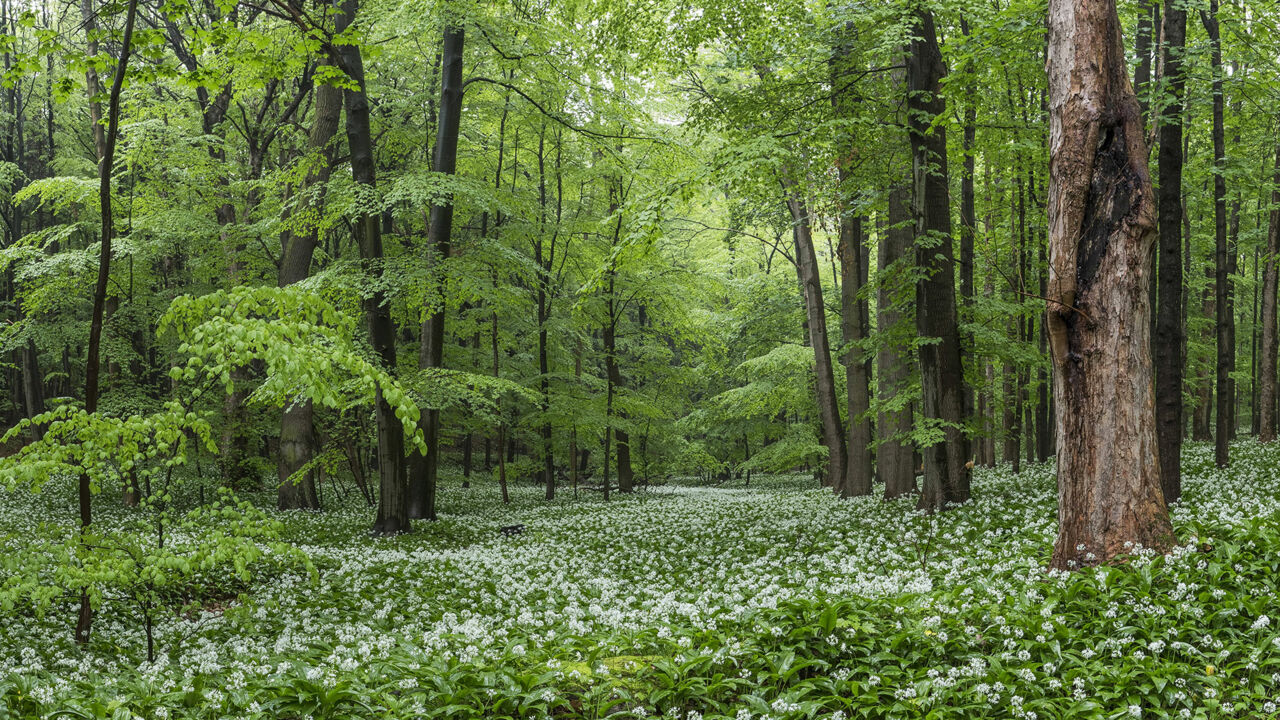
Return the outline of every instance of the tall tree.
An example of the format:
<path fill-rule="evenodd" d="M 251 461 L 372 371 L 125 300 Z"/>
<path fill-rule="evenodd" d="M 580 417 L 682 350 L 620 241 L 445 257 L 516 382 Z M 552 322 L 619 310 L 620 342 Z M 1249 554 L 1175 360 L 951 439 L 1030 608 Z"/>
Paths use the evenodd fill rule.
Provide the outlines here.
<path fill-rule="evenodd" d="M 910 188 L 904 184 L 891 189 L 888 196 L 887 225 L 878 244 L 878 262 L 877 329 L 883 338 L 902 324 L 909 323 L 914 326 L 911 302 L 901 302 L 902 264 L 913 262 L 912 250 L 913 226 L 910 204 Z M 884 485 L 884 498 L 889 499 L 913 493 L 917 490 L 914 469 L 913 447 L 907 438 L 913 427 L 912 407 L 909 401 L 897 409 L 880 411 L 875 428 L 879 434 L 876 457 L 876 476 Z M 911 366 L 912 361 L 907 342 L 886 341 L 880 344 L 876 355 L 878 396 L 883 400 L 903 395 L 912 375 Z"/>
<path fill-rule="evenodd" d="M 285 409 L 281 422 L 278 473 L 279 484 L 277 502 L 279 509 L 315 509 L 320 506 L 313 471 L 307 471 L 298 479 L 292 477 L 313 460 L 316 453 L 312 402 L 304 399 Z M 313 203 L 318 209 L 322 204 L 336 154 L 334 144 L 342 109 L 342 89 L 323 82 L 315 89 L 314 112 L 308 145 L 312 155 L 306 159 L 310 166 L 298 195 L 298 203 Z M 282 252 L 278 279 L 279 287 L 285 287 L 308 277 L 320 234 L 318 212 L 307 213 L 313 219 L 303 227 L 286 229 L 282 234 Z"/>
<path fill-rule="evenodd" d="M 433 171 L 447 175 L 455 174 L 463 95 L 462 71 L 466 29 L 460 24 L 450 24 L 444 30 L 441 54 L 443 66 L 437 136 L 434 148 Z M 439 434 L 440 412 L 438 408 L 428 408 L 423 429 L 427 456 L 415 453 L 410 466 L 409 499 L 409 516 L 415 518 L 436 519 L 435 500 L 440 450 Z M 443 368 L 443 351 L 445 339 L 445 303 L 443 299 L 432 309 L 422 328 L 419 363 L 422 368 Z M 452 238 L 453 200 L 449 198 L 431 205 L 428 232 L 428 243 L 436 262 L 442 262 L 449 256 Z"/>
<path fill-rule="evenodd" d="M 1172 503 L 1180 497 L 1180 458 L 1183 430 L 1183 348 L 1184 344 L 1182 255 L 1182 211 L 1183 133 L 1182 102 L 1185 78 L 1182 66 L 1186 29 L 1186 11 L 1179 0 L 1166 0 L 1163 18 L 1163 46 L 1161 51 L 1167 101 L 1160 115 L 1159 127 L 1158 270 L 1158 302 L 1156 310 L 1154 356 L 1157 435 L 1162 489 L 1167 502 Z"/>
<path fill-rule="evenodd" d="M 952 246 L 945 129 L 934 121 L 945 112 L 945 101 L 940 88 L 945 72 L 931 12 L 918 9 L 907 65 L 908 121 L 913 157 L 913 206 L 917 263 L 923 275 L 917 285 L 916 324 L 919 335 L 929 341 L 919 347 L 922 391 L 921 409 L 925 424 L 940 433 L 943 439 L 923 448 L 924 481 L 919 506 L 927 510 L 940 510 L 950 503 L 963 503 L 970 497 L 969 444 L 965 423 L 964 379 L 955 296 L 954 257 Z"/>
<path fill-rule="evenodd" d="M 1261 351 L 1260 355 L 1258 404 L 1259 416 L 1259 439 L 1264 442 L 1272 442 L 1276 437 L 1277 371 L 1277 263 L 1280 252 L 1280 142 L 1275 147 L 1275 161 L 1272 179 L 1271 199 L 1261 295 Z"/>
<path fill-rule="evenodd" d="M 1059 532 L 1052 561 L 1054 568 L 1067 569 L 1096 564 L 1132 551 L 1135 543 L 1153 549 L 1168 548 L 1174 537 L 1161 489 L 1156 437 L 1149 330 L 1149 277 L 1152 270 L 1150 247 L 1155 238 L 1154 192 L 1148 173 L 1141 109 L 1131 88 L 1115 1 L 1049 0 L 1050 179 L 1049 200 L 1050 271 L 1048 313 L 1058 437 Z"/>
<path fill-rule="evenodd" d="M 112 204 L 112 182 L 119 127 L 120 98 L 132 50 L 133 33 L 138 0 L 129 0 L 119 58 L 116 63 L 113 81 L 109 92 L 105 128 L 101 121 L 96 93 L 100 88 L 94 59 L 87 64 L 86 76 L 90 100 L 90 114 L 98 159 L 100 218 L 99 253 L 97 274 L 94 290 L 85 374 L 85 412 L 92 414 L 98 410 L 103 323 L 110 279 L 115 228 Z M 92 488 L 88 471 L 82 471 L 78 480 L 78 496 L 81 538 L 92 524 Z M 87 590 L 82 590 L 80 600 L 79 615 L 75 631 L 76 641 L 83 644 L 88 641 L 92 627 L 93 615 Z M 83 1 L 87 27 L 97 17 L 89 0 Z M 91 32 L 88 56 L 97 55 L 97 43 Z"/>
<path fill-rule="evenodd" d="M 1212 141 L 1214 154 L 1214 199 L 1216 347 L 1217 357 L 1216 367 L 1217 409 L 1215 436 L 1215 462 L 1220 468 L 1229 465 L 1229 443 L 1232 437 L 1234 410 L 1234 382 L 1230 375 L 1234 368 L 1235 344 L 1234 315 L 1231 301 L 1233 289 L 1230 278 L 1231 264 L 1228 251 L 1227 224 L 1225 130 L 1222 54 L 1217 0 L 1210 0 L 1208 11 L 1201 11 L 1201 19 L 1210 40 L 1211 52 L 1213 124 L 1212 129 Z"/>
<path fill-rule="evenodd" d="M 404 429 L 394 410 L 378 390 L 375 399 L 375 416 L 377 427 L 379 486 L 379 504 L 372 532 L 379 535 L 393 535 L 409 531 L 408 494 L 405 470 Z M 348 146 L 353 180 L 372 192 L 376 182 L 369 103 L 361 47 L 355 43 L 347 43 L 336 48 L 341 68 L 356 87 L 344 90 L 343 98 Z M 378 361 L 390 372 L 396 366 L 395 329 L 383 290 L 375 289 L 362 301 L 367 331 Z M 354 229 L 363 269 L 373 281 L 385 274 L 380 214 L 367 206 L 359 208 Z M 335 31 L 342 34 L 353 24 L 359 9 L 359 0 L 344 0 L 335 21 Z"/>
<path fill-rule="evenodd" d="M 822 436 L 828 452 L 825 483 L 839 491 L 846 473 L 846 448 L 836 391 L 827 327 L 825 306 L 818 262 L 813 242 L 810 212 L 797 183 L 784 174 L 781 181 L 787 207 L 791 218 L 797 270 L 805 304 L 808 338 L 815 354 L 816 392 Z"/>

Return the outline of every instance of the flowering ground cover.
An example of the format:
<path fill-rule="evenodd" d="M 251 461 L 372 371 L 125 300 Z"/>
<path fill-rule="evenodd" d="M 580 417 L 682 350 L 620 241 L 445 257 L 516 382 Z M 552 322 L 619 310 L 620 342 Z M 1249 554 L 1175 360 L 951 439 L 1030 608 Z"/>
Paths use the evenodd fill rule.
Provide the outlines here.
<path fill-rule="evenodd" d="M 596 496 L 546 505 L 537 489 L 517 490 L 511 507 L 501 507 L 488 483 L 443 492 L 441 521 L 400 539 L 369 539 L 367 509 L 332 499 L 325 513 L 284 515 L 281 538 L 304 550 L 316 569 L 264 564 L 246 581 L 218 564 L 195 604 L 157 618 L 155 662 L 149 662 L 139 619 L 125 605 L 102 607 L 91 644 L 83 651 L 72 643 L 73 605 L 56 603 L 41 615 L 20 604 L 0 611 L 0 717 L 120 718 L 737 718 L 1257 718 L 1274 716 L 1280 697 L 1280 453 L 1250 441 L 1237 446 L 1230 471 L 1213 469 L 1211 448 L 1192 446 L 1185 451 L 1185 498 L 1172 512 L 1181 545 L 1167 558 L 1136 550 L 1129 562 L 1068 575 L 1045 571 L 1055 529 L 1056 496 L 1051 467 L 978 472 L 971 504 L 932 517 L 913 512 L 910 501 L 838 500 L 802 476 L 763 478 L 711 488 L 678 483 L 603 502 Z M 0 494 L 0 547 L 16 558 L 30 539 L 72 522 L 72 488 L 50 485 L 40 494 Z M 103 497 L 103 523 L 122 522 L 131 513 Z M 18 575 L 0 559 L 0 586 Z M 507 538 L 498 528 L 517 523 L 527 532 Z M 234 592 L 213 593 L 219 571 Z"/>

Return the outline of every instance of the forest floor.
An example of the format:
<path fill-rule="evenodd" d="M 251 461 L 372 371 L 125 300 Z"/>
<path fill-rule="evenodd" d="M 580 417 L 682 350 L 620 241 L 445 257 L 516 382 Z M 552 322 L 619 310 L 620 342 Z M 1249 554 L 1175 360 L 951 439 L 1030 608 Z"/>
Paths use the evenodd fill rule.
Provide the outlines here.
<path fill-rule="evenodd" d="M 108 603 L 99 612 L 93 640 L 85 652 L 71 643 L 72 605 L 56 605 L 40 618 L 21 607 L 0 611 L 0 717 L 166 718 L 639 718 L 958 718 L 1273 717 L 1280 681 L 1280 451 L 1243 441 L 1228 472 L 1213 469 L 1211 449 L 1191 444 L 1184 454 L 1185 499 L 1172 510 L 1181 546 L 1167 558 L 1136 557 L 1125 564 L 1067 575 L 1045 572 L 1054 536 L 1056 493 L 1050 466 L 978 471 L 970 504 L 933 517 L 913 512 L 911 501 L 837 500 L 804 477 L 768 477 L 711 488 L 674 484 L 603 502 L 598 494 L 546 504 L 536 488 L 516 488 L 512 505 L 504 508 L 487 480 L 441 492 L 442 519 L 406 537 L 374 540 L 366 536 L 371 512 L 359 502 L 339 502 L 323 513 L 282 515 L 285 539 L 305 549 L 318 573 L 282 569 L 254 579 L 239 596 L 208 599 L 204 609 L 168 614 L 156 626 L 157 662 L 148 664 L 140 620 L 128 607 Z M 71 487 L 48 486 L 42 494 L 0 493 L 0 549 L 16 547 L 53 523 L 73 524 Z M 101 523 L 123 522 L 128 513 L 108 494 L 99 498 Z M 518 522 L 527 532 L 508 538 L 498 528 Z"/>

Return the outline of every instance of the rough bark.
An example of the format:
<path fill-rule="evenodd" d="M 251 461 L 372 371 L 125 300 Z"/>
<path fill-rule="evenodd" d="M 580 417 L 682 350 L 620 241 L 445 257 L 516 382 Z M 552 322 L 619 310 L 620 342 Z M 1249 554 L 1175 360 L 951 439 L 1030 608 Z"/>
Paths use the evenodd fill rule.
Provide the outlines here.
<path fill-rule="evenodd" d="M 1273 174 L 1267 241 L 1261 296 L 1261 326 L 1258 406 L 1259 410 L 1259 439 L 1265 443 L 1275 440 L 1276 429 L 1277 335 L 1277 256 L 1280 252 L 1280 143 L 1275 150 L 1275 162 Z"/>
<path fill-rule="evenodd" d="M 969 442 L 964 426 L 964 380 L 955 296 L 954 264 L 948 189 L 945 127 L 932 127 L 933 120 L 945 112 L 945 102 L 939 88 L 945 72 L 931 13 L 925 10 L 918 11 L 907 66 L 909 127 L 913 157 L 915 239 L 917 263 L 925 276 L 917 283 L 916 326 L 920 337 L 932 340 L 919 348 L 922 390 L 921 410 L 925 422 L 941 429 L 945 439 L 922 449 L 924 478 L 919 507 L 928 511 L 941 510 L 949 503 L 963 503 L 969 499 Z"/>
<path fill-rule="evenodd" d="M 1155 231 L 1154 193 L 1149 176 L 1140 107 L 1129 83 L 1115 1 L 1051 0 L 1049 5 L 1050 173 L 1049 208 L 1050 274 L 1048 300 L 1048 322 L 1053 363 L 1058 442 L 1059 532 L 1052 560 L 1054 568 L 1067 569 L 1100 563 L 1133 550 L 1135 544 L 1158 550 L 1168 548 L 1174 538 L 1161 487 L 1157 450 L 1149 330 L 1149 287 Z"/>
<path fill-rule="evenodd" d="M 910 189 L 903 184 L 891 190 L 888 199 L 888 227 L 878 245 L 878 266 L 877 329 L 880 334 L 889 333 L 903 323 L 915 324 L 910 302 L 900 302 L 902 291 L 894 285 L 901 285 L 902 263 L 911 263 L 913 230 L 910 206 Z M 913 427 L 912 406 L 908 402 L 902 409 L 895 411 L 880 411 L 876 426 L 879 437 L 876 456 L 876 475 L 885 486 L 884 493 L 887 500 L 917 491 L 913 460 L 913 448 L 907 438 Z M 882 343 L 877 352 L 877 394 L 884 400 L 902 393 L 911 380 L 913 359 L 906 343 Z"/>
<path fill-rule="evenodd" d="M 1163 37 L 1162 62 L 1168 103 L 1161 113 L 1159 125 L 1158 272 L 1158 303 L 1156 309 L 1154 355 L 1157 434 L 1162 489 L 1166 502 L 1173 503 L 1180 495 L 1180 457 L 1183 429 L 1183 358 L 1184 330 L 1182 317 L 1183 287 L 1181 250 L 1183 143 L 1182 101 L 1185 82 L 1182 59 L 1186 30 L 1186 12 L 1177 0 L 1166 0 L 1163 18 Z"/>

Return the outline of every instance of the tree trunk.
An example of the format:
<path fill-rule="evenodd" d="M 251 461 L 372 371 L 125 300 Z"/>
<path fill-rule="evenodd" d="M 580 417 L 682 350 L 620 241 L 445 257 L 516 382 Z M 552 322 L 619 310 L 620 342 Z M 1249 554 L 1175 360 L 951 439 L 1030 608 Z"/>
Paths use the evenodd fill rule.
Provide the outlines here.
<path fill-rule="evenodd" d="M 447 175 L 455 175 L 463 96 L 462 79 L 465 32 L 461 25 L 445 27 L 441 52 L 443 67 L 437 136 L 434 148 L 433 171 Z M 435 501 L 440 451 L 440 412 L 438 408 L 427 408 L 423 430 L 427 450 L 425 457 L 415 451 L 410 473 L 408 514 L 411 518 L 436 519 Z M 443 368 L 443 356 L 446 304 L 442 297 L 439 306 L 433 308 L 422 328 L 419 358 L 419 368 Z M 453 214 L 452 198 L 431 206 L 428 233 L 428 243 L 437 263 L 442 262 L 450 255 Z"/>
<path fill-rule="evenodd" d="M 815 353 L 815 384 L 823 441 L 828 450 L 826 483 L 837 490 L 845 473 L 846 450 L 836 393 L 826 322 L 825 306 L 815 249 L 812 240 L 809 211 L 794 180 L 784 174 L 782 184 L 793 225 L 793 235 L 796 251 L 796 260 L 805 302 L 808 336 Z"/>
<path fill-rule="evenodd" d="M 1183 142 L 1182 98 L 1185 81 L 1182 60 L 1186 29 L 1186 12 L 1176 0 L 1166 0 L 1163 18 L 1163 44 L 1162 57 L 1168 102 L 1161 114 L 1159 123 L 1158 276 L 1158 304 L 1156 310 L 1154 356 L 1157 434 L 1162 490 L 1167 503 L 1175 502 L 1180 496 L 1180 457 L 1183 429 L 1183 286 L 1181 250 Z"/>
<path fill-rule="evenodd" d="M 909 187 L 902 185 L 891 189 L 888 200 L 888 227 L 878 245 L 878 263 L 877 330 L 879 334 L 894 333 L 894 329 L 905 323 L 915 326 L 910 300 L 903 302 L 906 269 L 902 265 L 913 263 L 910 194 Z M 913 450 L 909 437 L 913 427 L 911 403 L 907 403 L 901 409 L 894 411 L 880 411 L 876 425 L 880 438 L 876 455 L 877 476 L 884 485 L 885 498 L 889 499 L 916 492 L 917 488 L 914 471 Z M 906 340 L 895 343 L 882 343 L 876 356 L 878 393 L 881 398 L 890 398 L 904 393 L 912 378 L 912 356 Z"/>
<path fill-rule="evenodd" d="M 1266 252 L 1261 296 L 1261 357 L 1259 371 L 1258 409 L 1260 414 L 1259 425 L 1259 439 L 1264 442 L 1274 441 L 1276 434 L 1277 333 L 1277 257 L 1280 253 L 1280 143 L 1275 149 L 1275 163 L 1273 175 Z"/>
<path fill-rule="evenodd" d="M 964 424 L 964 380 L 955 297 L 954 265 L 948 189 L 945 127 L 932 127 L 934 119 L 944 114 L 946 104 L 939 88 L 945 72 L 931 13 L 925 9 L 917 13 L 907 68 L 909 126 L 913 156 L 915 237 L 917 263 L 925 276 L 917 284 L 916 323 L 918 336 L 933 340 L 919 348 L 922 390 L 921 410 L 925 423 L 940 429 L 945 439 L 922 448 L 924 479 L 919 508 L 932 511 L 943 509 L 947 504 L 967 502 L 970 492 L 968 436 Z"/>
<path fill-rule="evenodd" d="M 377 426 L 379 478 L 379 504 L 372 532 L 377 535 L 392 535 L 410 531 L 408 496 L 404 463 L 404 429 L 393 409 L 378 391 L 375 400 L 375 415 Z M 339 50 L 344 68 L 357 88 L 344 90 L 346 129 L 353 181 L 372 190 L 376 182 L 369 109 L 360 45 L 341 45 Z M 362 302 L 371 345 L 384 369 L 390 373 L 395 367 L 395 329 L 383 291 L 375 290 Z M 376 213 L 364 212 L 356 218 L 354 227 L 363 269 L 373 283 L 384 273 L 382 266 L 383 253 L 380 219 Z M 336 32 L 342 33 L 353 22 L 359 7 L 359 0 L 345 0 L 335 23 Z"/>
<path fill-rule="evenodd" d="M 99 399 L 100 351 L 111 266 L 114 220 L 112 209 L 112 180 L 119 121 L 120 97 L 132 49 L 131 44 L 138 0 L 129 0 L 121 48 L 108 98 L 107 124 L 104 129 L 99 121 L 95 92 L 98 88 L 97 74 L 92 62 L 86 71 L 91 100 L 91 115 L 98 152 L 99 195 L 101 215 L 99 259 L 94 292 L 85 374 L 85 412 L 96 413 Z M 82 470 L 78 482 L 78 499 L 82 538 L 92 522 L 91 498 L 93 493 L 88 472 Z M 93 616 L 87 590 L 82 590 L 75 639 L 82 645 L 89 640 Z M 93 12 L 89 0 L 83 0 L 87 27 L 92 23 Z M 91 41 L 89 55 L 97 55 L 96 41 Z"/>
<path fill-rule="evenodd" d="M 1174 541 L 1168 512 L 1161 490 L 1157 451 L 1149 329 L 1149 288 L 1155 230 L 1154 193 L 1149 176 L 1140 107 L 1130 86 L 1115 1 L 1049 0 L 1050 173 L 1049 208 L 1050 269 L 1048 320 L 1053 363 L 1058 447 L 1059 531 L 1052 562 L 1059 570 L 1101 563 L 1133 551 L 1135 544 L 1161 551 Z"/>
<path fill-rule="evenodd" d="M 1216 0 L 1210 0 L 1209 12 L 1201 12 L 1202 21 L 1210 40 L 1211 52 L 1213 110 L 1213 125 L 1212 136 L 1215 164 L 1214 182 L 1216 329 L 1216 366 L 1217 410 L 1215 440 L 1215 462 L 1218 467 L 1226 467 L 1229 463 L 1229 448 L 1234 410 L 1234 384 L 1230 377 L 1234 362 L 1234 321 L 1231 302 L 1232 288 L 1229 273 L 1231 269 L 1228 255 L 1226 189 L 1225 176 L 1226 166 L 1222 58 Z"/>
<path fill-rule="evenodd" d="M 833 479 L 842 497 L 870 495 L 873 480 L 872 429 L 870 415 L 870 358 L 865 356 L 859 345 L 869 333 L 869 306 L 865 297 L 859 297 L 868 274 L 863 225 L 865 219 L 851 201 L 857 189 L 851 177 L 850 163 L 857 150 L 851 133 L 841 132 L 836 141 L 839 148 L 835 168 L 840 182 L 837 206 L 839 213 L 839 240 L 836 254 L 839 261 L 839 289 L 841 308 L 841 329 L 846 351 L 842 359 L 845 368 L 848 423 L 845 476 Z M 853 39 L 853 27 L 850 22 L 840 30 L 830 64 L 832 87 L 851 87 L 846 77 L 852 71 L 849 42 Z M 853 115 L 855 99 L 845 90 L 832 94 L 833 113 L 838 117 L 849 118 Z"/>
<path fill-rule="evenodd" d="M 282 253 L 278 281 L 281 288 L 309 277 L 314 252 L 319 242 L 319 222 L 323 207 L 325 189 L 330 177 L 335 154 L 333 141 L 337 133 L 342 107 L 342 89 L 322 83 L 315 90 L 315 112 L 309 140 L 309 150 L 316 156 L 309 160 L 315 163 L 301 186 L 299 202 L 314 202 L 314 209 L 307 214 L 315 220 L 308 220 L 306 228 L 288 229 L 282 234 Z M 315 483 L 315 472 L 308 471 L 295 481 L 290 480 L 303 467 L 312 461 L 316 453 L 312 403 L 308 400 L 302 400 L 286 408 L 281 420 L 277 503 L 279 509 L 318 509 L 320 505 Z M 309 197 L 314 192 L 314 201 Z"/>

